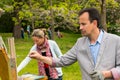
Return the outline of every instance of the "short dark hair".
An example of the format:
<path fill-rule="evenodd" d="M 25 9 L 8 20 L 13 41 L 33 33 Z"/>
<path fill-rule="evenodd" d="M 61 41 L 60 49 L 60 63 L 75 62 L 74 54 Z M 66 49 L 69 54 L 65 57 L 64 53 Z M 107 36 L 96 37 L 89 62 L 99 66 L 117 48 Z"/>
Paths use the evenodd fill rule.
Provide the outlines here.
<path fill-rule="evenodd" d="M 94 8 L 86 8 L 84 9 L 79 12 L 79 16 L 81 16 L 83 13 L 88 12 L 89 16 L 89 19 L 91 23 L 93 20 L 97 20 L 97 27 L 100 29 L 103 27 L 99 24 L 101 24 L 101 19 L 100 14 L 98 10 Z"/>

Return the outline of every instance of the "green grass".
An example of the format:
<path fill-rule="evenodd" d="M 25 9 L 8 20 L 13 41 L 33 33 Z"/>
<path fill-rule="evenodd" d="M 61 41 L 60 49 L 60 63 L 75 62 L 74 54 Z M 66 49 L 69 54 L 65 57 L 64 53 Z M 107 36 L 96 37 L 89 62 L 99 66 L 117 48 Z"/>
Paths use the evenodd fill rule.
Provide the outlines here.
<path fill-rule="evenodd" d="M 33 44 L 32 39 L 29 39 L 27 36 L 27 34 L 25 34 L 25 39 L 15 39 L 16 56 L 17 58 L 17 65 L 19 65 L 21 61 L 25 58 Z M 66 52 L 73 46 L 76 41 L 79 36 L 80 38 L 80 34 L 68 33 L 62 32 L 63 36 L 64 37 L 60 39 L 56 37 L 56 34 L 55 36 L 55 40 L 58 44 L 63 54 L 65 54 L 65 52 Z M 80 71 L 79 67 L 80 68 L 77 62 L 69 66 L 65 67 L 62 68 L 63 72 L 63 80 L 81 80 L 81 75 Z M 35 60 L 31 60 L 31 61 L 25 68 L 20 71 L 18 75 L 21 75 L 26 73 L 37 74 L 38 74 L 38 72 L 37 61 Z M 12 37 L 12 34 L 10 33 L 0 33 L 0 34 L 2 37 L 8 49 L 8 47 L 7 38 L 10 37 Z"/>

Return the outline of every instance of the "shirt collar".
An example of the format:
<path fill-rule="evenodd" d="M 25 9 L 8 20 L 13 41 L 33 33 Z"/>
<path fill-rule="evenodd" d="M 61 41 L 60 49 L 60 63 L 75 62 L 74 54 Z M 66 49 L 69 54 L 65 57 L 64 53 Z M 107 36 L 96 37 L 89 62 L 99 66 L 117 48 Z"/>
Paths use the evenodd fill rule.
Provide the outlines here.
<path fill-rule="evenodd" d="M 101 30 L 100 29 L 100 33 L 97 40 L 98 43 L 101 43 L 104 32 Z"/>
<path fill-rule="evenodd" d="M 100 33 L 95 43 L 96 44 L 97 43 L 101 44 L 102 38 L 104 33 L 103 30 L 100 30 Z M 95 44 L 90 44 L 90 42 L 88 38 L 89 45 L 93 45 Z"/>

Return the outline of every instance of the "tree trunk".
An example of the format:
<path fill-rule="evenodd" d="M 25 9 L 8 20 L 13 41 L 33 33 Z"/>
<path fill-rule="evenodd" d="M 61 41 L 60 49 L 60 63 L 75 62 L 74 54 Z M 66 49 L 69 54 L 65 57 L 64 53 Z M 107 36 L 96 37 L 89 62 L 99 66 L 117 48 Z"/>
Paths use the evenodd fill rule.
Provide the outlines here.
<path fill-rule="evenodd" d="M 16 24 L 15 22 L 15 25 L 13 29 L 13 37 L 19 39 L 17 38 L 21 38 L 21 24 L 20 26 L 21 22 L 16 14 L 17 22 L 19 23 Z"/>
<path fill-rule="evenodd" d="M 18 13 L 20 9 L 21 11 L 21 5 L 17 4 L 17 7 L 15 5 L 14 8 L 14 16 L 15 14 L 14 18 L 15 17 L 17 21 L 16 20 L 15 25 L 13 29 L 13 37 L 16 38 L 21 38 L 21 24 L 20 26 L 21 22 L 21 19 L 20 21 Z M 21 1 L 17 0 L 15 1 L 19 2 Z M 16 8 L 18 7 L 20 8 Z"/>
<path fill-rule="evenodd" d="M 53 15 L 52 4 L 52 0 L 50 0 L 50 4 L 51 8 L 50 12 L 51 18 L 51 24 L 52 36 L 52 40 L 54 40 L 54 26 Z"/>
<path fill-rule="evenodd" d="M 35 26 L 34 28 L 34 16 L 31 18 L 32 22 L 32 28 L 34 31 Z M 32 12 L 31 8 L 32 10 L 32 4 L 31 0 L 29 0 L 30 10 Z"/>
<path fill-rule="evenodd" d="M 21 26 L 17 25 L 15 27 L 14 25 L 13 33 L 13 37 L 19 39 L 17 38 L 21 38 Z"/>
<path fill-rule="evenodd" d="M 21 22 L 16 14 L 16 18 L 18 23 L 16 24 L 15 22 L 15 25 L 13 29 L 13 37 L 19 39 L 17 38 L 21 38 L 21 25 L 20 27 Z"/>
<path fill-rule="evenodd" d="M 34 24 L 34 19 L 32 17 L 32 29 L 33 31 L 35 27 Z"/>
<path fill-rule="evenodd" d="M 106 0 L 101 0 L 101 23 L 103 27 L 104 30 L 107 31 L 106 18 Z"/>

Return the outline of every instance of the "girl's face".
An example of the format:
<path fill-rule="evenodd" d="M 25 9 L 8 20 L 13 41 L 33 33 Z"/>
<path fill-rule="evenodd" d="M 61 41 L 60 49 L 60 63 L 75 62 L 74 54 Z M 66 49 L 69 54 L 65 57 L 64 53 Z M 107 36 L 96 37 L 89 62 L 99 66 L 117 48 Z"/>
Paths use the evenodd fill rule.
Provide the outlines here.
<path fill-rule="evenodd" d="M 42 45 L 44 42 L 44 38 L 34 37 L 36 36 L 32 37 L 34 43 L 38 45 Z"/>

